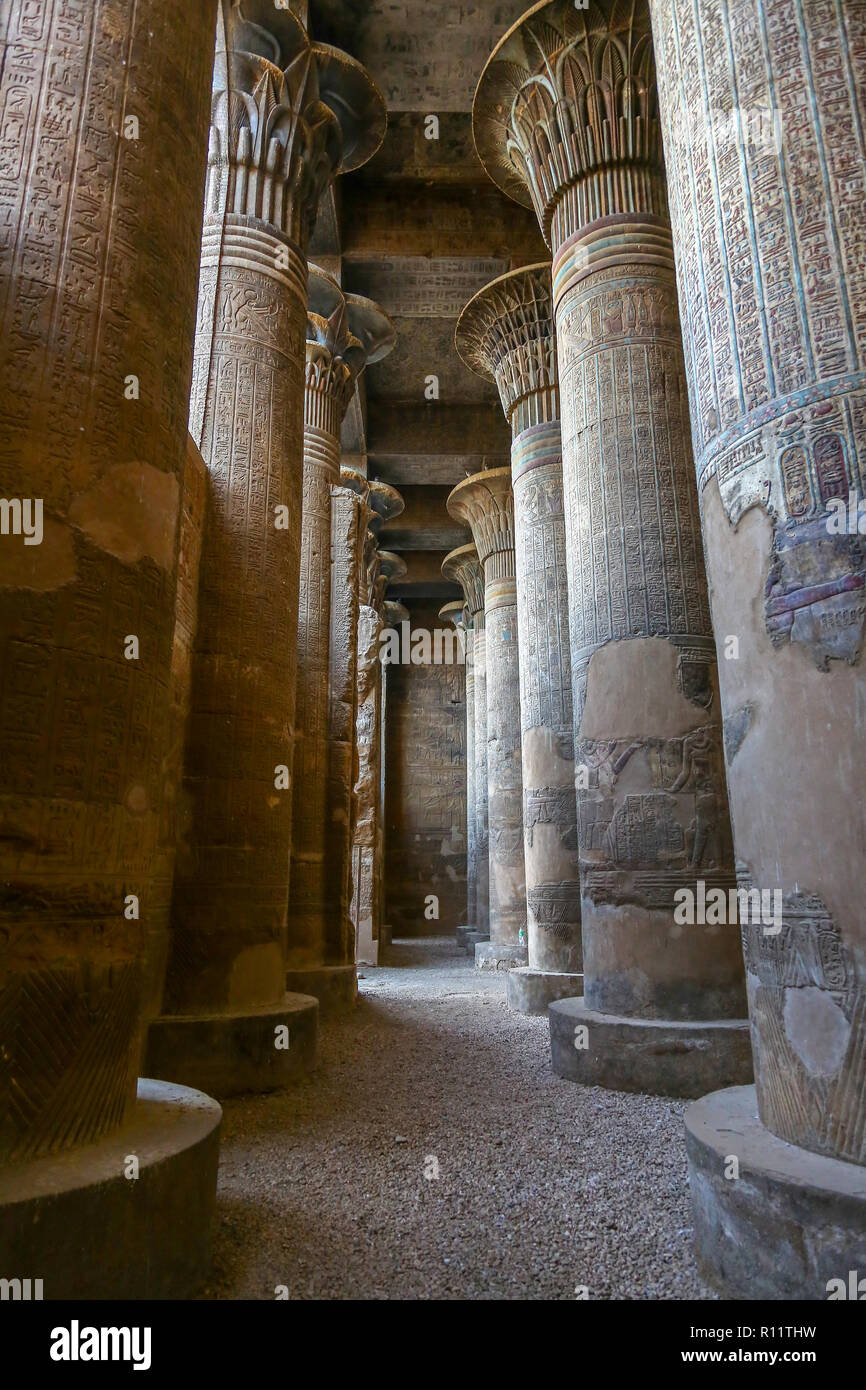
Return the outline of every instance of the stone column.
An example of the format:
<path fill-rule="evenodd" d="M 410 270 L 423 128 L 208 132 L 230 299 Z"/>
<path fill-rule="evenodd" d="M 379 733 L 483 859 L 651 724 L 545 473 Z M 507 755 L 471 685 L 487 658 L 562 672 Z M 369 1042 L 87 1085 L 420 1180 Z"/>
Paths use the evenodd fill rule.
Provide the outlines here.
<path fill-rule="evenodd" d="M 333 174 L 357 167 L 379 146 L 385 129 L 384 102 L 363 68 L 338 50 L 311 43 L 297 18 L 266 0 L 223 1 L 216 56 L 190 428 L 209 469 L 209 497 L 203 550 L 186 775 L 189 817 L 177 854 L 172 940 L 162 1017 L 150 1028 L 149 1063 L 156 1075 L 195 1079 L 216 1095 L 281 1086 L 313 1063 L 317 1006 L 311 996 L 286 996 L 286 924 L 289 878 L 303 460 L 304 348 L 307 313 L 306 246 L 321 192 Z"/>
<path fill-rule="evenodd" d="M 466 724 L 465 731 L 466 789 L 466 822 L 465 845 L 467 901 L 467 921 L 456 928 L 456 942 L 461 949 L 465 947 L 467 934 L 477 932 L 477 892 L 475 826 L 475 801 L 474 778 L 475 766 L 474 745 L 475 723 L 475 692 L 472 653 L 472 619 L 465 601 L 456 601 L 444 605 L 439 611 L 439 618 L 452 622 L 457 632 L 464 659 Z"/>
<path fill-rule="evenodd" d="M 776 0 L 667 0 L 652 7 L 681 303 L 689 305 L 684 337 L 695 455 L 714 622 L 719 646 L 728 780 L 740 889 L 765 895 L 762 921 L 751 911 L 743 929 L 757 1092 L 721 1091 L 691 1108 L 687 1124 L 698 1258 L 708 1279 L 742 1298 L 827 1298 L 831 1281 L 866 1269 L 866 1187 L 860 1165 L 866 1164 L 866 932 L 861 881 L 866 827 L 862 782 L 866 741 L 863 645 L 866 521 L 856 511 L 866 488 L 866 233 L 863 217 L 866 12 L 862 6 Z M 725 1154 L 739 1156 L 741 1182 L 725 1182 Z"/>
<path fill-rule="evenodd" d="M 472 779 L 474 795 L 474 850 L 470 865 L 475 883 L 474 896 L 476 915 L 470 931 L 462 934 L 463 945 L 474 956 L 475 945 L 489 940 L 489 842 L 488 825 L 486 633 L 484 611 L 484 576 L 476 548 L 474 542 L 449 552 L 441 564 L 444 577 L 459 584 L 463 591 L 471 625 L 471 665 L 474 696 L 473 762 Z"/>
<path fill-rule="evenodd" d="M 353 935 L 349 929 L 349 844 L 346 827 L 334 826 L 335 773 L 349 774 L 350 767 L 336 768 L 331 705 L 332 682 L 345 689 L 348 663 L 340 659 L 355 635 L 358 614 L 352 553 L 355 527 L 349 521 L 345 561 L 335 555 L 333 521 L 334 495 L 340 480 L 340 426 L 359 376 L 368 363 L 382 359 L 395 344 L 392 322 L 371 301 L 344 293 L 334 279 L 310 265 L 307 322 L 300 600 L 299 613 L 293 832 L 288 921 L 287 988 L 317 997 L 323 1014 L 354 1004 L 357 992 Z M 352 588 L 330 590 L 335 561 Z M 357 509 L 353 493 L 349 509 Z"/>
<path fill-rule="evenodd" d="M 392 927 L 385 919 L 386 894 L 384 873 L 386 858 L 386 815 L 389 685 L 389 668 L 380 661 L 380 767 L 379 800 L 380 854 L 381 869 L 379 885 L 379 936 L 378 959 L 380 963 L 391 944 Z M 387 600 L 382 604 L 383 619 L 385 626 L 395 631 L 401 630 L 401 623 L 410 620 L 409 610 L 401 603 L 394 600 Z"/>
<path fill-rule="evenodd" d="M 454 487 L 447 500 L 449 513 L 471 528 L 484 578 L 484 604 L 486 633 L 489 854 L 489 942 L 478 943 L 474 951 L 478 969 L 507 969 L 526 963 L 526 900 L 523 845 L 519 667 L 514 537 L 514 501 L 509 468 L 495 468 L 473 475 Z"/>
<path fill-rule="evenodd" d="M 331 610 L 329 662 L 330 678 L 328 825 L 327 847 L 343 906 L 340 930 L 344 961 L 354 962 L 354 930 L 351 907 L 352 881 L 352 849 L 354 833 L 354 787 L 356 772 L 356 732 L 359 599 L 358 570 L 367 530 L 366 484 L 361 496 L 354 486 L 345 486 L 347 472 L 341 469 L 341 486 L 331 488 Z M 338 997 L 331 993 L 330 999 L 320 996 L 320 1011 Z"/>
<path fill-rule="evenodd" d="M 512 484 L 514 492 L 522 753 L 524 848 L 528 920 L 528 966 L 509 972 L 506 995 L 512 1007 L 524 1013 L 546 1013 L 549 1002 L 583 993 L 574 757 L 574 743 L 559 400 L 549 262 L 515 271 L 492 282 L 468 303 L 457 325 L 456 344 L 461 357 L 473 370 L 496 381 L 504 411 L 512 430 Z"/>
<path fill-rule="evenodd" d="M 384 592 L 389 581 L 403 577 L 407 571 L 406 563 L 397 554 L 377 549 L 377 579 L 370 597 L 373 602 L 362 605 L 359 623 L 358 650 L 357 768 L 355 788 L 355 807 L 356 813 L 353 856 L 353 900 L 357 960 L 372 965 L 379 964 L 379 944 L 383 902 L 382 884 L 383 866 L 383 822 L 381 798 L 381 770 L 382 764 L 381 717 L 383 668 L 380 658 L 380 636 L 383 627 Z M 371 500 L 395 516 L 403 505 L 400 495 L 386 485 L 372 483 Z M 374 514 L 384 520 L 381 512 Z"/>
<path fill-rule="evenodd" d="M 710 622 L 691 455 L 681 336 L 656 101 L 649 17 L 644 4 L 593 3 L 585 10 L 556 0 L 532 9 L 503 39 L 487 63 L 476 93 L 473 118 L 477 148 L 494 182 L 534 210 L 553 253 L 552 282 L 560 382 L 585 988 L 584 1000 L 555 1002 L 550 1008 L 553 1068 L 585 1083 L 677 1095 L 697 1095 L 710 1084 L 749 1079 L 750 1064 L 742 966 L 736 927 L 700 921 L 706 893 L 735 886 L 724 774 L 714 641 Z M 684 893 L 694 912 L 680 911 Z"/>
<path fill-rule="evenodd" d="M 146 939 L 159 915 L 156 855 L 164 765 L 169 751 L 170 688 L 182 477 L 185 457 L 215 3 L 168 8 L 155 0 L 110 0 L 102 5 L 47 6 L 7 0 L 0 18 L 0 104 L 4 113 L 0 190 L 2 365 L 0 369 L 0 488 L 6 509 L 0 544 L 0 884 L 0 1165 L 0 1268 L 4 1277 L 40 1278 L 46 1298 L 183 1298 L 204 1278 L 216 1173 L 219 1106 L 183 1088 L 137 1079 Z M 124 1156 L 133 1151 L 139 1159 L 139 1182 L 124 1178 Z"/>

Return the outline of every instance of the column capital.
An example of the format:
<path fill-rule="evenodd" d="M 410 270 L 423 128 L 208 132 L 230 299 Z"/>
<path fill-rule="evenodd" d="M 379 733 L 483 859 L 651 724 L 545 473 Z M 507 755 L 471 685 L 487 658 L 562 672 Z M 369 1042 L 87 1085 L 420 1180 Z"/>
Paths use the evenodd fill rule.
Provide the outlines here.
<path fill-rule="evenodd" d="M 402 556 L 390 551 L 379 549 L 378 554 L 380 574 L 387 583 L 404 578 L 408 572 L 408 567 Z"/>
<path fill-rule="evenodd" d="M 448 513 L 470 527 L 481 564 L 486 567 L 487 561 L 498 555 L 511 557 L 510 568 L 513 574 L 514 534 L 514 502 L 510 466 L 482 471 L 467 478 L 452 490 L 446 501 Z M 510 566 L 506 559 L 502 577 Z"/>
<path fill-rule="evenodd" d="M 559 419 L 559 405 L 555 331 L 551 287 L 551 262 L 546 262 L 514 270 L 492 281 L 468 301 L 459 318 L 455 334 L 455 346 L 460 357 L 472 371 L 496 383 L 504 412 L 515 436 L 528 426 Z"/>
<path fill-rule="evenodd" d="M 369 484 L 369 501 L 373 514 L 370 521 L 370 528 L 377 537 L 386 521 L 392 519 L 403 512 L 406 504 L 400 493 L 394 488 L 377 480 L 371 480 Z"/>
<path fill-rule="evenodd" d="M 214 72 L 205 221 L 221 221 L 228 213 L 265 224 L 304 249 L 313 228 L 322 191 L 333 176 L 358 168 L 372 156 L 383 140 L 388 119 L 383 96 L 362 65 L 339 49 L 311 41 L 299 19 L 289 9 L 278 9 L 271 0 L 220 0 Z"/>
<path fill-rule="evenodd" d="M 444 605 L 438 612 L 438 617 L 444 621 L 451 622 L 458 631 L 465 631 L 467 626 L 465 616 L 466 604 L 461 601 L 453 601 Z"/>
<path fill-rule="evenodd" d="M 473 133 L 478 154 L 492 180 L 512 199 L 534 208 L 547 243 L 555 249 L 579 230 L 617 218 L 651 224 L 657 217 L 667 222 L 667 205 L 649 7 L 627 0 L 590 0 L 585 9 L 577 9 L 572 0 L 550 0 L 533 6 L 504 36 L 487 61 L 477 86 L 473 106 Z"/>
<path fill-rule="evenodd" d="M 383 604 L 382 608 L 384 621 L 389 627 L 396 628 L 402 621 L 410 621 L 410 613 L 403 603 L 395 600 L 386 600 Z"/>
<path fill-rule="evenodd" d="M 461 587 L 467 605 L 474 621 L 478 620 L 479 613 L 483 618 L 484 602 L 484 579 L 482 567 L 475 544 L 471 542 L 453 550 L 442 560 L 441 569 L 443 576 Z"/>
<path fill-rule="evenodd" d="M 377 576 L 375 582 L 372 586 L 372 595 L 371 602 L 381 614 L 386 589 L 389 584 L 404 577 L 408 572 L 408 568 L 401 556 L 387 550 L 377 549 Z"/>
<path fill-rule="evenodd" d="M 305 381 L 306 391 L 306 424 L 327 430 L 336 436 L 360 374 L 368 365 L 385 357 L 392 349 L 396 340 L 394 326 L 386 314 L 371 300 L 345 293 L 335 279 L 310 262 L 308 280 Z"/>
<path fill-rule="evenodd" d="M 342 465 L 340 472 L 340 484 L 356 494 L 362 502 L 367 503 L 369 496 L 369 479 L 355 469 Z"/>

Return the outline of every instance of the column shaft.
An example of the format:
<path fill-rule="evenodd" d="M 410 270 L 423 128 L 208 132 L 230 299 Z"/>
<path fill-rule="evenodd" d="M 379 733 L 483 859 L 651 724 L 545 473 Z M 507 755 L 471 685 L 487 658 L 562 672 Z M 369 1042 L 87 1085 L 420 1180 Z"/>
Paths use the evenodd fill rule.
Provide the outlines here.
<path fill-rule="evenodd" d="M 356 811 L 353 851 L 353 870 L 356 928 L 359 959 L 375 965 L 378 961 L 369 959 L 378 952 L 374 946 L 379 822 L 379 705 L 378 700 L 381 669 L 379 658 L 379 638 L 383 620 L 375 607 L 365 604 L 361 606 L 358 630 L 357 766 L 355 783 Z"/>
<path fill-rule="evenodd" d="M 560 424 L 558 419 L 531 425 L 515 435 L 512 448 L 520 658 L 521 725 L 524 842 L 528 917 L 528 958 L 530 970 L 577 973 L 582 965 L 579 871 L 578 867 L 568 603 Z"/>
<path fill-rule="evenodd" d="M 587 771 L 578 795 L 586 1001 L 603 1012 L 652 1018 L 739 1017 L 743 1011 L 742 971 L 736 931 L 676 930 L 673 915 L 677 887 L 730 888 L 734 881 L 722 756 L 714 643 L 710 623 L 691 458 L 680 330 L 669 234 L 660 215 L 647 218 L 620 217 L 604 228 L 615 244 L 616 265 L 594 264 L 581 232 L 564 240 L 553 261 L 562 401 L 576 762 Z"/>
<path fill-rule="evenodd" d="M 174 938 L 166 992 L 166 1012 L 175 1013 L 254 1007 L 279 1002 L 285 991 L 285 932 L 291 838 L 291 791 L 285 773 L 293 763 L 300 530 L 290 519 L 301 515 L 306 264 L 300 249 L 273 229 L 230 213 L 222 226 L 205 222 L 196 357 L 208 371 L 200 449 L 208 465 L 210 486 L 203 550 L 187 767 L 187 790 L 192 806 L 189 838 L 179 847 L 175 885 Z"/>
<path fill-rule="evenodd" d="M 468 846 L 467 869 L 469 902 L 474 905 L 475 915 L 468 920 L 468 934 L 489 938 L 489 863 L 487 746 L 487 682 L 486 635 L 484 613 L 484 576 L 475 542 L 449 552 L 442 563 L 443 576 L 460 585 L 464 595 L 466 622 L 467 760 L 467 812 Z"/>
<path fill-rule="evenodd" d="M 764 1125 L 790 1144 L 858 1163 L 866 1162 L 866 938 L 861 876 L 866 830 L 862 785 L 864 754 L 864 520 L 857 527 L 857 500 L 866 492 L 866 234 L 862 210 L 864 181 L 863 94 L 866 89 L 866 13 L 861 6 L 763 0 L 665 0 L 652 6 L 681 300 L 686 305 L 685 356 L 714 622 L 726 658 L 720 662 L 728 778 L 740 888 L 766 894 L 767 914 L 752 911 L 743 927 L 759 1113 Z"/>
<path fill-rule="evenodd" d="M 312 417 L 333 403 L 308 386 L 304 438 L 300 603 L 298 614 L 297 729 L 294 770 L 294 799 L 289 910 L 288 963 L 291 970 L 339 962 L 327 959 L 334 951 L 342 959 L 340 932 L 342 910 L 341 879 L 329 855 L 331 746 L 330 709 L 331 667 L 332 486 L 340 480 L 339 416 L 315 424 Z"/>
<path fill-rule="evenodd" d="M 331 891 L 340 896 L 339 913 L 332 914 L 333 936 L 328 939 L 329 964 L 351 964 L 356 958 L 354 924 L 352 914 L 352 850 L 355 818 L 356 742 L 359 604 L 358 567 L 366 526 L 366 505 L 356 493 L 342 486 L 332 489 L 332 588 L 330 658 L 330 774 L 327 852 L 332 880 Z"/>
<path fill-rule="evenodd" d="M 480 934 L 490 936 L 488 778 L 487 708 L 487 661 L 485 615 L 482 607 L 473 612 L 474 740 L 475 849 L 477 929 Z"/>
<path fill-rule="evenodd" d="M 0 968 L 0 1158 L 21 1160 L 101 1139 L 128 1118 L 136 1095 L 140 993 L 167 734 L 181 480 L 184 462 L 215 4 L 201 3 L 175 11 L 154 0 L 111 0 L 100 6 L 44 6 L 9 0 L 0 21 L 0 98 L 6 115 L 0 193 L 4 269 L 0 292 L 3 344 L 0 486 L 12 523 L 0 540 L 0 670 L 2 677 L 0 852 L 2 964 Z"/>
<path fill-rule="evenodd" d="M 467 925 L 475 929 L 478 922 L 477 837 L 476 821 L 475 760 L 475 705 L 476 695 L 474 653 L 474 633 L 470 616 L 464 627 L 466 726 L 466 845 Z"/>
<path fill-rule="evenodd" d="M 453 623 L 463 657 L 465 684 L 465 751 L 466 783 L 465 852 L 467 893 L 466 898 L 467 913 L 465 922 L 457 926 L 457 944 L 465 947 L 467 932 L 476 932 L 477 891 L 475 857 L 474 794 L 474 681 L 472 665 L 472 627 L 467 605 L 461 601 L 451 601 L 439 610 L 439 618 Z"/>
<path fill-rule="evenodd" d="M 487 694 L 488 782 L 491 942 L 515 946 L 526 926 L 526 908 L 522 820 L 522 773 L 520 753 L 520 705 L 517 600 L 513 550 L 492 555 L 485 562 L 485 620 L 487 636 Z"/>

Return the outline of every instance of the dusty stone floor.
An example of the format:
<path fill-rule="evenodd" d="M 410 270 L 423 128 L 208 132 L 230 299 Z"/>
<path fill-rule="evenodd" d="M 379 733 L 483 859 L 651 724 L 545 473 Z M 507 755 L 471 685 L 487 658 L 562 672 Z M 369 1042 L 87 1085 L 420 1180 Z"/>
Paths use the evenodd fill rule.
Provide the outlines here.
<path fill-rule="evenodd" d="M 547 1021 L 516 1016 L 506 1007 L 504 977 L 477 973 L 450 938 L 394 943 L 388 968 L 362 968 L 361 999 L 352 1017 L 322 1026 L 319 1071 L 292 1091 L 226 1102 L 214 1244 L 213 1275 L 204 1298 L 273 1299 L 280 1284 L 292 1299 L 337 1298 L 574 1299 L 583 1285 L 591 1299 L 679 1299 L 711 1296 L 698 1279 L 690 1249 L 691 1226 L 681 1117 L 684 1103 L 582 1088 L 554 1077 L 549 1068 Z"/>

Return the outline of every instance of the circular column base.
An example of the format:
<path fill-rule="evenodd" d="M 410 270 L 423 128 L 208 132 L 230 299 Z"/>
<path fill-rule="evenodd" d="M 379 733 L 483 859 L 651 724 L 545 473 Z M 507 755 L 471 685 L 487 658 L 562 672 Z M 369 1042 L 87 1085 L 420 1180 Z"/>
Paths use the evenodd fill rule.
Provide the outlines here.
<path fill-rule="evenodd" d="M 526 966 L 519 966 L 508 971 L 506 986 L 506 995 L 509 1006 L 517 1012 L 528 1015 L 546 1015 L 548 1005 L 555 1001 L 581 995 L 583 989 L 584 977 L 582 973 L 570 973 L 539 970 Z"/>
<path fill-rule="evenodd" d="M 477 933 L 477 927 L 473 924 L 462 924 L 455 927 L 455 936 L 458 949 L 465 949 L 467 944 L 467 935 Z"/>
<path fill-rule="evenodd" d="M 356 964 L 345 966 L 326 966 L 307 969 L 289 970 L 286 977 L 286 987 L 291 991 L 314 996 L 319 1002 L 319 1017 L 329 1017 L 343 1013 L 353 1008 L 357 1002 L 358 992 Z"/>
<path fill-rule="evenodd" d="M 212 1098 L 182 1086 L 140 1078 L 137 1103 L 127 1124 L 104 1140 L 59 1154 L 7 1167 L 0 1174 L 0 1268 L 4 1278 L 25 1280 L 40 1281 L 44 1300 L 139 1299 L 179 1300 L 195 1294 L 207 1278 L 211 1227 L 216 1191 L 221 1108 Z M 125 1175 L 134 1171 L 133 1158 L 137 1161 L 137 1177 Z"/>
<path fill-rule="evenodd" d="M 249 1092 L 265 1092 L 285 1087 L 311 1071 L 316 1061 L 319 1002 L 310 995 L 287 993 L 279 1004 L 234 1013 L 199 1015 L 162 1015 L 149 1025 L 145 1069 L 152 1075 L 201 1090 L 220 1099 Z"/>
<path fill-rule="evenodd" d="M 474 958 L 476 945 L 490 942 L 489 934 L 477 931 L 467 932 L 465 939 L 465 949 L 466 953 Z"/>
<path fill-rule="evenodd" d="M 685 1120 L 691 1201 L 695 1222 L 695 1253 L 702 1277 L 721 1294 L 737 1300 L 862 1300 L 866 1295 L 866 1248 L 866 1167 L 819 1155 L 779 1139 L 759 1122 L 755 1086 L 740 1086 L 708 1094 L 686 1109 Z"/>
<path fill-rule="evenodd" d="M 492 942 L 488 940 L 477 944 L 474 949 L 475 969 L 487 971 L 507 971 L 527 964 L 527 948 L 523 946 Z"/>
<path fill-rule="evenodd" d="M 748 1020 L 714 1020 L 688 1021 L 639 1019 L 603 1014 L 587 1009 L 582 997 L 559 1000 L 549 1005 L 552 1069 L 558 1075 L 586 1086 L 600 1086 L 610 1090 L 693 1099 L 714 1088 L 751 1082 L 753 1073 Z"/>

